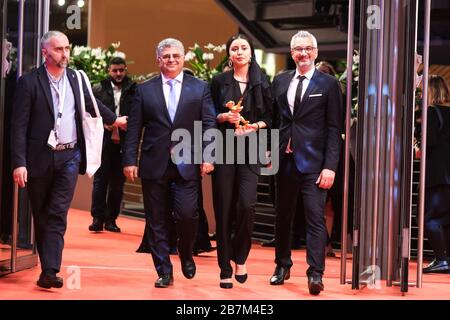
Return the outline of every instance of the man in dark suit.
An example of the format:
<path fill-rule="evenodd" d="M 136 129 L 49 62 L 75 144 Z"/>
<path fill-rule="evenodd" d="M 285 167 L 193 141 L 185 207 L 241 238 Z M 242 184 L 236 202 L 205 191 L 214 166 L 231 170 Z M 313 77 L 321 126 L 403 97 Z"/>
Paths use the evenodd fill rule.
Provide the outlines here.
<path fill-rule="evenodd" d="M 183 73 L 184 57 L 184 46 L 179 40 L 169 38 L 160 42 L 156 48 L 157 62 L 162 74 L 138 86 L 133 106 L 130 113 L 128 130 L 124 151 L 124 175 L 132 180 L 138 176 L 137 158 L 142 129 L 144 128 L 139 167 L 139 175 L 141 179 L 146 217 L 147 230 L 150 234 L 144 237 L 143 241 L 149 241 L 152 257 L 158 276 L 154 287 L 165 288 L 173 283 L 173 269 L 169 254 L 169 232 L 167 226 L 169 215 L 173 212 L 175 217 L 178 236 L 178 249 L 183 275 L 189 279 L 194 277 L 196 268 L 192 255 L 198 220 L 198 197 L 200 176 L 210 172 L 214 167 L 209 163 L 196 164 L 196 149 L 201 151 L 206 145 L 199 145 L 200 141 L 193 140 L 195 121 L 201 121 L 203 132 L 215 126 L 215 112 L 207 83 Z M 183 151 L 182 159 L 176 159 L 178 142 L 172 140 L 172 136 L 183 132 L 189 134 L 190 142 L 183 139 L 182 143 L 187 147 Z"/>
<path fill-rule="evenodd" d="M 120 228 L 116 225 L 116 220 L 120 212 L 125 179 L 122 168 L 122 146 L 124 142 L 126 132 L 110 126 L 105 126 L 102 154 L 102 162 L 101 166 L 95 174 L 93 183 L 91 213 L 94 222 L 89 226 L 89 230 L 97 232 L 102 231 L 104 226 L 106 231 L 115 232 L 121 232 Z M 117 115 L 128 116 L 130 110 L 133 102 L 136 87 L 136 83 L 127 76 L 127 69 L 125 60 L 120 57 L 115 57 L 110 60 L 108 68 L 108 78 L 104 80 L 98 85 L 93 88 L 94 95 L 98 99 L 106 106 Z"/>
<path fill-rule="evenodd" d="M 327 239 L 324 211 L 327 190 L 333 185 L 335 174 L 339 159 L 340 145 L 340 131 L 342 120 L 342 96 L 339 82 L 334 78 L 315 69 L 315 60 L 318 56 L 317 41 L 313 35 L 306 31 L 300 31 L 291 38 L 291 55 L 297 66 L 295 71 L 290 71 L 280 74 L 274 79 L 273 86 L 275 102 L 275 108 L 278 112 L 280 127 L 280 164 L 277 181 L 276 227 L 275 231 L 276 245 L 275 271 L 269 282 L 273 285 L 282 285 L 290 276 L 290 269 L 292 265 L 290 246 L 291 224 L 298 196 L 302 197 L 306 221 L 307 261 L 309 267 L 307 271 L 309 292 L 315 296 L 324 289 L 322 279 L 325 263 L 325 250 Z"/>
<path fill-rule="evenodd" d="M 78 174 L 84 174 L 86 170 L 85 142 L 82 129 L 80 91 L 75 72 L 68 68 L 70 49 L 69 41 L 63 33 L 56 31 L 49 31 L 41 38 L 41 50 L 46 62 L 41 67 L 19 78 L 16 91 L 12 116 L 12 146 L 13 180 L 23 188 L 26 184 L 33 214 L 37 247 L 40 259 L 42 272 L 37 283 L 42 288 L 62 288 L 63 279 L 55 275 L 60 271 L 68 211 L 74 192 Z M 126 128 L 126 117 L 119 118 L 99 102 L 99 108 L 105 124 Z M 95 115 L 93 105 L 86 87 L 83 87 L 87 111 Z"/>

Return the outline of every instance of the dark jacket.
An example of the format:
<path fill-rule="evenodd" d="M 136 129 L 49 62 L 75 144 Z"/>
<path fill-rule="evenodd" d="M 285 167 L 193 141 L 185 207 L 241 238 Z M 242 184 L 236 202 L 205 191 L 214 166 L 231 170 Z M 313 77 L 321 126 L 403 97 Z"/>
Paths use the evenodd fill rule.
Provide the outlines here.
<path fill-rule="evenodd" d="M 214 107 L 211 98 L 210 91 L 206 82 L 185 74 L 183 80 L 180 98 L 173 124 L 171 121 L 164 97 L 162 79 L 160 75 L 138 85 L 133 105 L 128 120 L 128 130 L 124 147 L 123 166 L 137 165 L 138 151 L 142 129 L 145 129 L 142 141 L 139 168 L 139 176 L 144 179 L 156 180 L 162 177 L 171 159 L 171 153 L 178 142 L 172 141 L 171 136 L 176 129 L 184 129 L 184 133 L 190 133 L 191 163 L 181 163 L 177 165 L 180 175 L 187 180 L 200 180 L 200 170 L 199 165 L 194 163 L 195 144 L 199 134 L 216 127 Z M 202 127 L 202 132 L 194 132 L 194 125 L 196 121 L 201 121 Z M 197 145 L 201 153 L 208 143 L 203 141 L 203 145 Z"/>
<path fill-rule="evenodd" d="M 249 70 L 250 74 L 248 87 L 244 93 L 242 103 L 243 109 L 240 114 L 251 123 L 262 121 L 267 124 L 267 129 L 271 129 L 273 116 L 272 109 L 273 103 L 272 92 L 268 77 L 260 71 L 259 67 L 254 62 Z M 231 70 L 214 76 L 211 83 L 211 92 L 216 111 L 216 116 L 221 113 L 225 113 L 230 110 L 225 106 L 228 101 L 238 102 L 235 96 L 234 85 L 234 72 Z M 218 127 L 224 135 L 224 145 L 225 147 L 225 133 L 227 129 L 235 129 L 235 125 L 228 122 L 218 123 Z M 260 163 L 258 158 L 257 164 L 248 164 L 251 170 L 256 174 L 260 174 Z M 226 151 L 224 147 L 223 157 L 225 163 Z M 271 137 L 268 134 L 268 139 Z M 248 163 L 248 156 L 246 162 Z M 247 151 L 248 153 L 248 144 Z"/>
<path fill-rule="evenodd" d="M 450 185 L 450 107 L 446 106 L 434 106 L 428 108 L 427 135 L 426 173 L 426 187 L 431 187 L 439 185 Z M 443 123 L 439 120 L 437 112 L 435 108 L 439 108 L 441 112 Z"/>
<path fill-rule="evenodd" d="M 275 102 L 274 109 L 277 113 L 280 133 L 280 163 L 283 158 L 290 138 L 297 169 L 303 173 L 319 173 L 324 169 L 329 169 L 336 172 L 338 166 L 341 140 L 340 136 L 343 116 L 342 93 L 340 85 L 337 79 L 331 76 L 315 70 L 298 109 L 292 114 L 289 107 L 287 93 L 290 83 L 295 74 L 295 70 L 282 73 L 276 76 L 273 82 L 273 91 Z"/>
<path fill-rule="evenodd" d="M 54 108 L 48 76 L 44 66 L 42 66 L 19 78 L 16 90 L 12 115 L 12 135 L 11 139 L 12 147 L 12 157 L 13 169 L 23 166 L 27 168 L 29 177 L 43 177 L 48 173 L 48 169 L 53 161 L 53 152 L 47 144 L 50 131 L 54 128 L 55 119 L 54 116 Z M 80 112 L 81 103 L 78 83 L 75 72 L 67 67 L 67 74 L 75 99 L 75 106 L 77 137 L 77 142 L 80 147 L 82 158 L 80 165 L 79 173 L 84 174 L 86 170 L 85 140 L 83 135 Z M 117 116 L 99 101 L 97 101 L 100 112 L 105 124 L 113 124 Z M 86 105 L 86 109 L 92 116 L 96 115 L 85 83 L 83 87 Z"/>
<path fill-rule="evenodd" d="M 137 84 L 128 77 L 124 77 L 121 89 L 121 95 L 119 109 L 119 116 L 128 116 L 130 112 L 133 102 Z M 116 109 L 113 90 L 110 78 L 104 80 L 93 88 L 93 92 L 96 98 L 98 99 L 113 112 L 116 113 Z M 111 141 L 111 131 L 105 129 L 104 137 L 104 141 Z M 122 146 L 125 138 L 125 131 L 119 129 L 120 139 Z"/>

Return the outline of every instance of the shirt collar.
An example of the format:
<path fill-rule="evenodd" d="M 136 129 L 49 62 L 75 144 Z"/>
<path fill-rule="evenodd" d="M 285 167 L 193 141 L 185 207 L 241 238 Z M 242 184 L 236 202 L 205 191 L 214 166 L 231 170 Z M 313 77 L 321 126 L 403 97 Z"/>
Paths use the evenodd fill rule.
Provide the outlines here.
<path fill-rule="evenodd" d="M 312 77 L 316 69 L 314 68 L 313 68 L 305 74 L 303 76 L 307 77 L 306 78 L 306 79 L 311 80 Z M 299 69 L 296 69 L 294 77 L 295 80 L 300 74 L 298 70 Z"/>
<path fill-rule="evenodd" d="M 52 82 L 56 84 L 59 84 L 62 79 L 66 76 L 66 70 L 64 70 L 63 74 L 61 76 L 58 80 L 55 80 L 55 79 L 50 73 L 47 68 L 46 64 L 44 64 L 45 69 L 47 73 L 48 79 Z"/>
<path fill-rule="evenodd" d="M 177 82 L 182 83 L 183 81 L 184 72 L 181 72 L 174 78 Z M 173 79 L 167 77 L 162 73 L 161 72 L 162 82 L 163 84 L 167 84 L 168 80 L 169 81 Z"/>

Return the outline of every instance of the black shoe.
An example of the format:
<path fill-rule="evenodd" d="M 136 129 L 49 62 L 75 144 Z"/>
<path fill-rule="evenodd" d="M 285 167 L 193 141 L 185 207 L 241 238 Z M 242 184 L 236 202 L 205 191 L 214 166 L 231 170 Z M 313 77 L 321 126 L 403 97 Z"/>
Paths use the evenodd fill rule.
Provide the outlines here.
<path fill-rule="evenodd" d="M 231 282 L 222 282 L 221 280 L 220 284 L 220 288 L 226 289 L 230 289 L 233 288 L 233 283 Z"/>
<path fill-rule="evenodd" d="M 450 269 L 449 262 L 446 260 L 440 260 L 434 259 L 427 267 L 423 268 L 423 273 L 449 273 Z"/>
<path fill-rule="evenodd" d="M 121 229 L 117 226 L 115 221 L 110 221 L 105 223 L 105 230 L 112 232 L 121 232 Z"/>
<path fill-rule="evenodd" d="M 192 279 L 195 275 L 196 271 L 196 266 L 194 261 L 192 258 L 189 260 L 185 260 L 180 257 L 182 270 L 183 275 L 188 279 Z"/>
<path fill-rule="evenodd" d="M 42 272 L 37 282 L 38 286 L 46 289 L 55 288 L 62 288 L 63 286 L 63 279 L 60 277 L 55 276 L 57 275 L 50 275 L 43 273 Z"/>
<path fill-rule="evenodd" d="M 103 231 L 103 221 L 101 219 L 97 218 L 93 218 L 93 222 L 89 227 L 89 231 L 98 232 Z"/>
<path fill-rule="evenodd" d="M 308 279 L 308 283 L 309 293 L 312 295 L 319 295 L 320 293 L 320 292 L 324 290 L 324 286 L 322 281 L 322 277 L 320 276 L 309 276 Z"/>
<path fill-rule="evenodd" d="M 248 274 L 239 275 L 235 274 L 235 279 L 240 283 L 245 283 L 248 277 Z"/>
<path fill-rule="evenodd" d="M 262 247 L 275 247 L 275 239 L 271 239 L 273 240 L 270 240 L 266 242 L 262 243 Z"/>
<path fill-rule="evenodd" d="M 201 253 L 206 253 L 211 252 L 216 250 L 216 247 L 210 246 L 209 247 L 203 248 L 194 248 L 193 251 L 194 256 L 196 256 L 200 254 Z"/>
<path fill-rule="evenodd" d="M 156 280 L 154 285 L 155 285 L 156 288 L 166 288 L 173 284 L 174 280 L 172 272 L 171 274 L 166 274 L 161 276 Z"/>
<path fill-rule="evenodd" d="M 248 277 L 248 274 L 247 273 L 239 275 L 235 273 L 235 279 L 240 283 L 245 283 Z M 236 270 L 237 272 L 237 268 L 238 268 L 236 264 Z"/>
<path fill-rule="evenodd" d="M 276 266 L 275 270 L 271 278 L 270 279 L 270 284 L 273 285 L 282 285 L 284 284 L 284 280 L 288 280 L 290 277 L 290 268 L 285 268 L 280 266 Z"/>

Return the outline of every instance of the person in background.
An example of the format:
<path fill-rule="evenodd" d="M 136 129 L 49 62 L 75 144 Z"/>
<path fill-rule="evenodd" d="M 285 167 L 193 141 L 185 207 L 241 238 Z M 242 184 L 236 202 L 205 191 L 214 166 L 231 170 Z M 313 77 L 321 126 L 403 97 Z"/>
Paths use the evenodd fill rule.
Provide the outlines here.
<path fill-rule="evenodd" d="M 95 174 L 93 182 L 91 213 L 93 221 L 88 230 L 97 232 L 102 231 L 104 226 L 106 231 L 115 232 L 121 232 L 120 228 L 116 225 L 116 220 L 120 212 L 125 180 L 122 170 L 122 147 L 126 132 L 111 126 L 105 125 L 102 154 L 102 161 L 101 166 Z M 104 80 L 98 85 L 93 88 L 94 95 L 99 100 L 118 116 L 128 116 L 133 102 L 136 87 L 136 83 L 127 76 L 127 68 L 125 60 L 119 57 L 115 57 L 110 60 L 108 68 L 108 78 Z"/>
<path fill-rule="evenodd" d="M 423 269 L 423 273 L 450 273 L 450 267 L 449 265 L 450 249 L 447 244 L 450 219 L 450 91 L 448 85 L 442 77 L 437 75 L 430 75 L 429 79 L 428 94 L 428 110 L 427 137 L 425 197 L 425 234 L 434 252 L 435 258 L 432 262 Z"/>
<path fill-rule="evenodd" d="M 328 192 L 327 198 L 325 206 L 325 215 L 327 230 L 328 237 L 326 251 L 326 256 L 331 257 L 335 257 L 331 243 L 331 237 L 333 229 L 333 224 L 336 213 L 341 211 L 339 210 L 335 210 L 335 208 L 340 205 L 342 196 L 342 188 L 338 183 L 334 183 Z M 316 64 L 317 70 L 335 77 L 336 73 L 334 67 L 329 63 L 325 61 L 321 61 Z M 340 177 L 343 173 L 338 169 L 342 169 L 340 164 L 336 173 L 336 182 L 341 181 Z M 344 161 L 343 160 L 343 152 L 341 152 L 340 162 Z"/>

